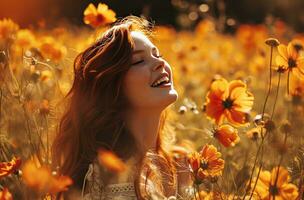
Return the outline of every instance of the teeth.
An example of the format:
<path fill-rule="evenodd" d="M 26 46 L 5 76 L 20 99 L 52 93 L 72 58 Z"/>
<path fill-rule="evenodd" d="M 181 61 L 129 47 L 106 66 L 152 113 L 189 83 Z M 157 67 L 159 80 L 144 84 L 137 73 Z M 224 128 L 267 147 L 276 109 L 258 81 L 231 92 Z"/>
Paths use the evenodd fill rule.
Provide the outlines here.
<path fill-rule="evenodd" d="M 169 79 L 166 75 L 165 77 L 163 77 L 152 84 L 152 87 L 154 87 L 158 85 L 159 84 L 164 81 L 167 82 L 169 81 Z"/>

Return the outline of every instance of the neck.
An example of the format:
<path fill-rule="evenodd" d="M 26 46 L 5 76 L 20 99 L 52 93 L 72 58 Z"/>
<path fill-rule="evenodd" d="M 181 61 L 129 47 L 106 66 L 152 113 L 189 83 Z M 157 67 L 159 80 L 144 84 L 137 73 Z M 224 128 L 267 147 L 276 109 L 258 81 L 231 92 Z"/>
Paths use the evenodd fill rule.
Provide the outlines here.
<path fill-rule="evenodd" d="M 126 124 L 128 128 L 131 132 L 135 138 L 136 142 L 138 145 L 138 154 L 143 155 L 150 149 L 156 149 L 157 145 L 158 130 L 159 128 L 160 118 L 162 111 L 158 111 L 146 109 L 135 109 L 133 110 L 127 114 L 126 119 Z"/>

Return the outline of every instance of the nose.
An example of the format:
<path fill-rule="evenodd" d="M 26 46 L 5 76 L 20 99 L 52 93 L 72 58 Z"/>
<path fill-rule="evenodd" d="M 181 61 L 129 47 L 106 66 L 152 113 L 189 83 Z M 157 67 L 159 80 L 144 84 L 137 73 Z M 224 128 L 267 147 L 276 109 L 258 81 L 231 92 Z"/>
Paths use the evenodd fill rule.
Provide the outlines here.
<path fill-rule="evenodd" d="M 164 60 L 160 59 L 158 59 L 157 63 L 156 61 L 154 68 L 153 66 L 153 71 L 157 71 L 159 68 L 163 68 L 165 65 L 165 64 Z"/>

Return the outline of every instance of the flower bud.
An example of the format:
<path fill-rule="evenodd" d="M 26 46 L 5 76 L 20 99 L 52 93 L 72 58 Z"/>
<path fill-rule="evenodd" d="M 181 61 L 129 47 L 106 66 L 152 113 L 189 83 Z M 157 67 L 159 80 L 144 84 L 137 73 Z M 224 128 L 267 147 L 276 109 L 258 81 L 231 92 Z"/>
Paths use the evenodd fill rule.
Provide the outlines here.
<path fill-rule="evenodd" d="M 279 46 L 280 43 L 277 39 L 273 38 L 269 38 L 265 40 L 265 43 L 270 46 L 272 47 L 276 47 Z"/>
<path fill-rule="evenodd" d="M 185 114 L 183 113 L 187 112 L 187 107 L 185 106 L 181 106 L 179 109 L 178 113 L 181 114 Z"/>
<path fill-rule="evenodd" d="M 287 120 L 284 120 L 281 125 L 280 127 L 280 131 L 284 133 L 290 133 L 292 129 L 291 123 Z"/>
<path fill-rule="evenodd" d="M 273 131 L 276 127 L 274 121 L 270 120 L 267 120 L 264 125 L 264 128 L 269 132 Z"/>
<path fill-rule="evenodd" d="M 4 51 L 0 51 L 0 65 L 1 63 L 6 64 L 7 62 L 7 57 Z"/>

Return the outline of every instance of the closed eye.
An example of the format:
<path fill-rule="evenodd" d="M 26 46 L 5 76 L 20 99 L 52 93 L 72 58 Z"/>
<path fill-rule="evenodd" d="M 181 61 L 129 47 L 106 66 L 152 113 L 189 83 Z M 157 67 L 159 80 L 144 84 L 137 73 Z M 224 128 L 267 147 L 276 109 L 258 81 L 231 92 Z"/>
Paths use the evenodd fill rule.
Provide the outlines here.
<path fill-rule="evenodd" d="M 144 60 L 140 60 L 134 63 L 132 63 L 132 65 L 136 65 L 141 63 L 145 61 Z"/>

